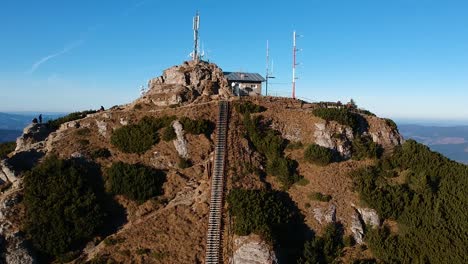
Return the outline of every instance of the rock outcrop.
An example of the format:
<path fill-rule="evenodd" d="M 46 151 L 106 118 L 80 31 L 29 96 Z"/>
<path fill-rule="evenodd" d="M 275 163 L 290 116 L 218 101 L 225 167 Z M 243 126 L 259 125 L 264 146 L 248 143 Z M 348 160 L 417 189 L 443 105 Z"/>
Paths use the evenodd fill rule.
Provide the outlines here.
<path fill-rule="evenodd" d="M 18 231 L 18 226 L 17 226 L 9 221 L 9 217 L 18 213 L 16 207 L 20 201 L 20 197 L 14 187 L 6 194 L 3 197 L 0 201 L 0 242 L 2 245 L 4 251 L 3 256 L 6 264 L 29 264 L 36 263 L 34 256 L 26 244 L 24 235 Z M 2 262 L 0 258 L 0 263 Z"/>
<path fill-rule="evenodd" d="M 148 90 L 141 99 L 148 103 L 152 103 L 157 106 L 164 106 L 175 105 L 187 102 L 192 102 L 201 97 L 227 97 L 230 93 L 227 80 L 224 76 L 223 72 L 217 65 L 202 61 L 199 62 L 189 61 L 181 65 L 175 66 L 165 70 L 162 76 L 150 80 L 148 84 Z"/>
<path fill-rule="evenodd" d="M 16 146 L 15 153 L 24 151 L 28 151 L 34 148 L 39 148 L 43 147 L 43 142 L 51 132 L 49 128 L 44 124 L 40 124 L 34 123 L 24 128 L 22 136 L 19 137 L 16 142 Z"/>
<path fill-rule="evenodd" d="M 352 153 L 351 148 L 351 142 L 354 138 L 352 129 L 350 127 L 344 126 L 334 123 L 316 123 L 314 135 L 316 144 L 325 147 L 336 150 L 342 157 L 346 159 L 350 158 Z"/>
<path fill-rule="evenodd" d="M 354 239 L 358 244 L 362 244 L 364 235 L 364 230 L 367 225 L 373 228 L 380 227 L 380 219 L 377 213 L 374 209 L 368 208 L 359 208 L 352 205 L 355 209 L 351 217 L 351 230 Z"/>
<path fill-rule="evenodd" d="M 14 184 L 14 185 L 17 184 L 19 178 L 15 172 L 15 171 L 12 170 L 10 166 L 5 160 L 1 160 L 0 163 L 0 180 L 4 182 L 8 182 Z"/>
<path fill-rule="evenodd" d="M 184 136 L 184 131 L 181 123 L 177 120 L 173 123 L 173 127 L 177 137 L 173 142 L 176 150 L 178 152 L 179 156 L 186 159 L 189 158 L 188 153 L 187 145 L 187 141 Z"/>
<path fill-rule="evenodd" d="M 396 146 L 403 144 L 404 140 L 402 136 L 398 131 L 396 127 L 390 125 L 388 120 L 376 117 L 368 117 L 369 123 L 373 124 L 369 129 L 368 133 L 372 138 L 373 141 L 381 145 L 385 148 L 391 149 Z"/>
<path fill-rule="evenodd" d="M 314 218 L 321 224 L 325 224 L 332 223 L 336 222 L 336 207 L 334 204 L 330 204 L 328 208 L 327 209 L 319 208 L 314 208 L 313 210 Z"/>
<path fill-rule="evenodd" d="M 278 261 L 275 254 L 267 244 L 263 241 L 258 239 L 260 238 L 253 236 L 236 237 L 234 243 L 237 249 L 235 251 L 233 255 L 232 263 L 253 264 L 274 264 L 278 263 Z"/>

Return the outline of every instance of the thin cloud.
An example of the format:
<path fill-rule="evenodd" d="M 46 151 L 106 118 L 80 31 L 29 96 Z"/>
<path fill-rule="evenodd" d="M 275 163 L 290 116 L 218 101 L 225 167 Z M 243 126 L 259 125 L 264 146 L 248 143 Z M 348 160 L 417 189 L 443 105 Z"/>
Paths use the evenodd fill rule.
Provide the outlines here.
<path fill-rule="evenodd" d="M 60 56 L 69 52 L 74 49 L 83 44 L 84 40 L 78 40 L 68 45 L 62 50 L 58 52 L 48 55 L 40 59 L 33 64 L 31 68 L 27 73 L 30 74 L 34 73 L 41 65 L 54 58 Z"/>

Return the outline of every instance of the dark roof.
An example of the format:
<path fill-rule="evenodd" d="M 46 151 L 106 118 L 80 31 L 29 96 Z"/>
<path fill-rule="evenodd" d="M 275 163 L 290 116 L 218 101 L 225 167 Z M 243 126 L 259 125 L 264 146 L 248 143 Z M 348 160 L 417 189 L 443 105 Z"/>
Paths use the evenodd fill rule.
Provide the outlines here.
<path fill-rule="evenodd" d="M 254 82 L 262 82 L 266 80 L 259 74 L 257 73 L 235 72 L 224 72 L 225 77 L 229 80 L 227 81 L 235 81 Z"/>

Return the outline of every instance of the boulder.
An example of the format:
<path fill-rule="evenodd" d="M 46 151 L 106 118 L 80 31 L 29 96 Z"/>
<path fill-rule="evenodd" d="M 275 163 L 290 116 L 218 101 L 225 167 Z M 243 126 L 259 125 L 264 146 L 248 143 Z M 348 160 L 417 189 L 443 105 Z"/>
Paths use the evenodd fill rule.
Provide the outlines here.
<path fill-rule="evenodd" d="M 364 233 L 364 229 L 362 221 L 361 221 L 359 213 L 357 211 L 353 211 L 353 213 L 351 217 L 351 231 L 353 235 L 353 237 L 357 244 L 362 244 L 363 240 Z"/>
<path fill-rule="evenodd" d="M 351 231 L 356 242 L 356 243 L 361 244 L 363 241 L 364 233 L 364 229 L 366 225 L 368 225 L 375 228 L 380 226 L 380 219 L 377 213 L 374 209 L 368 208 L 360 208 L 356 207 L 352 204 L 354 209 L 353 213 L 351 217 Z"/>
<path fill-rule="evenodd" d="M 356 208 L 356 209 L 360 215 L 361 218 L 365 224 L 370 226 L 373 227 L 379 227 L 380 225 L 380 219 L 377 213 L 374 209 L 368 208 Z"/>
<path fill-rule="evenodd" d="M 270 247 L 266 243 L 255 236 L 244 236 L 235 238 L 234 243 L 237 249 L 234 251 L 233 258 L 231 263 L 248 264 L 274 264 L 278 263 L 277 257 Z"/>
<path fill-rule="evenodd" d="M 177 137 L 173 142 L 177 152 L 178 152 L 179 156 L 186 159 L 189 158 L 187 146 L 187 141 L 184 136 L 185 132 L 184 131 L 181 123 L 177 120 L 173 123 L 173 127 Z"/>
<path fill-rule="evenodd" d="M 0 163 L 0 179 L 4 181 L 5 182 L 9 182 L 15 184 L 18 180 L 19 178 L 9 165 L 5 160 L 1 160 Z"/>
<path fill-rule="evenodd" d="M 319 208 L 314 208 L 313 211 L 314 218 L 321 224 L 325 224 L 332 223 L 336 222 L 336 207 L 334 204 L 330 204 L 328 208 L 327 209 Z"/>

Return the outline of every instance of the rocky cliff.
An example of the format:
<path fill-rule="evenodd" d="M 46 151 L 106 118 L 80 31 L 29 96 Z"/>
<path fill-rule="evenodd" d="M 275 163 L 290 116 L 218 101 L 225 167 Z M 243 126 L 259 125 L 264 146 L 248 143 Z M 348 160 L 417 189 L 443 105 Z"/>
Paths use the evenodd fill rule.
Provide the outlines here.
<path fill-rule="evenodd" d="M 204 260 L 209 203 L 209 185 L 212 161 L 215 148 L 215 134 L 189 133 L 184 125 L 184 119 L 216 121 L 218 99 L 230 100 L 232 106 L 249 101 L 266 109 L 259 113 L 267 122 L 269 128 L 278 133 L 283 139 L 304 145 L 315 144 L 337 151 L 344 159 L 326 166 L 319 166 L 303 161 L 304 147 L 285 149 L 285 155 L 298 163 L 297 173 L 304 178 L 303 184 L 294 184 L 286 192 L 304 218 L 304 224 L 319 235 L 329 222 L 343 224 L 345 234 L 352 235 L 358 244 L 363 243 L 364 228 L 380 225 L 380 219 L 374 211 L 359 204 L 359 198 L 353 190 L 349 172 L 373 163 L 372 159 L 352 160 L 352 144 L 356 136 L 351 128 L 334 121 L 328 122 L 314 115 L 312 110 L 319 106 L 292 99 L 268 97 L 238 99 L 230 96 L 229 88 L 220 68 L 213 64 L 187 62 L 165 70 L 161 76 L 151 80 L 148 85 L 149 90 L 133 103 L 88 115 L 83 118 L 65 123 L 57 130 L 53 131 L 45 125 L 32 125 L 27 127 L 17 142 L 17 148 L 10 158 L 0 163 L 0 175 L 4 188 L 0 202 L 0 234 L 3 238 L 3 258 L 8 263 L 34 263 L 32 250 L 28 247 L 21 229 L 25 217 L 22 199 L 24 171 L 28 170 L 52 154 L 62 159 L 78 158 L 95 163 L 102 170 L 104 182 L 109 181 L 105 171 L 114 163 L 142 164 L 165 172 L 166 178 L 161 195 L 142 202 L 133 201 L 124 195 L 110 195 L 123 211 L 121 224 L 110 232 L 98 234 L 75 252 L 76 263 L 93 260 L 106 260 L 124 263 L 200 263 Z M 227 190 L 238 188 L 284 190 L 277 180 L 265 172 L 264 158 L 246 137 L 242 114 L 232 109 L 229 126 L 228 151 Z M 133 127 L 146 117 L 160 118 L 174 116 L 168 127 L 174 130 L 174 135 L 166 141 L 160 139 L 146 151 L 138 153 L 128 153 L 118 148 L 112 138 L 115 131 L 125 127 Z M 277 256 L 271 243 L 258 236 L 230 236 L 226 241 L 224 256 L 226 261 L 233 260 L 237 263 L 276 263 L 281 260 Z M 396 129 L 388 125 L 383 119 L 362 114 L 369 125 L 363 133 L 389 152 L 404 141 Z M 318 192 L 331 196 L 327 202 L 311 199 L 310 193 Z M 96 157 L 95 152 L 104 148 L 110 155 Z M 190 160 L 189 165 L 180 166 L 181 159 Z M 358 246 L 351 246 L 351 252 L 362 251 Z M 232 230 L 226 225 L 226 234 L 232 234 Z M 372 254 L 365 250 L 364 257 Z"/>

